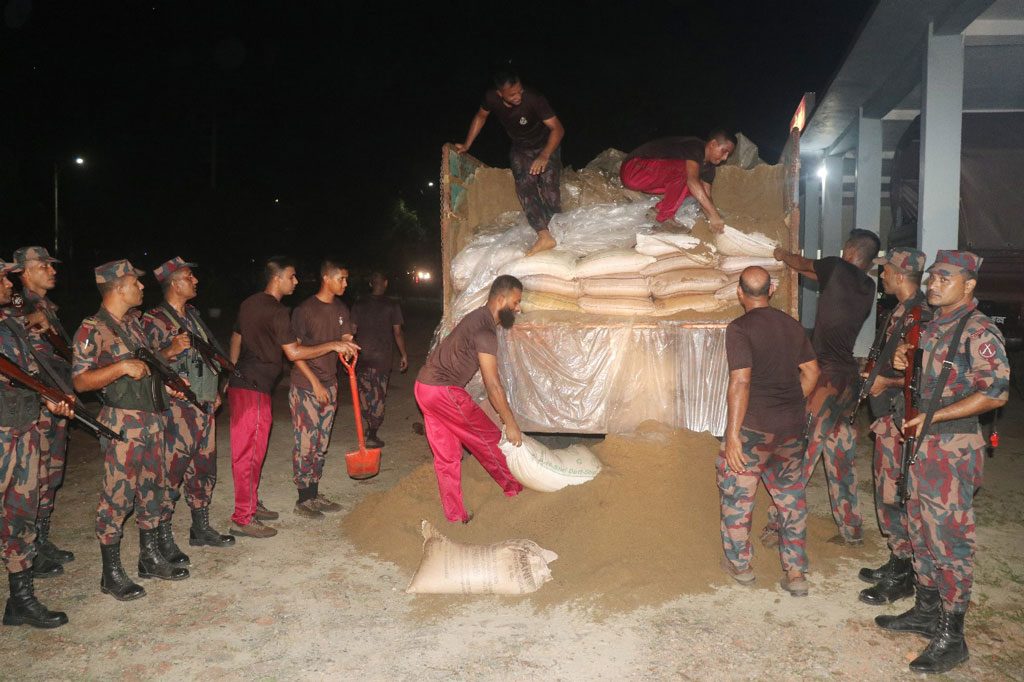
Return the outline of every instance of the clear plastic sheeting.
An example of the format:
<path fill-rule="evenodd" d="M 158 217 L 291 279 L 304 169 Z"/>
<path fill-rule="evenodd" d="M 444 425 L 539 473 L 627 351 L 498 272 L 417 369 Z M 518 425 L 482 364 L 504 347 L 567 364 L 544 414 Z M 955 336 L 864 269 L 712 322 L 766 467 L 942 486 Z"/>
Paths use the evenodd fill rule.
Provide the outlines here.
<path fill-rule="evenodd" d="M 646 213 L 657 201 L 656 197 L 625 204 L 599 204 L 578 208 L 567 213 L 556 214 L 550 222 L 549 229 L 558 244 L 558 248 L 583 256 L 599 251 L 615 248 L 631 249 L 635 246 L 637 234 L 652 234 L 653 222 L 646 217 Z"/>
<path fill-rule="evenodd" d="M 718 437 L 724 434 L 726 419 L 726 393 L 728 377 L 725 352 L 725 328 L 721 325 L 695 326 L 671 321 L 635 323 L 618 317 L 596 318 L 589 324 L 570 323 L 571 313 L 544 312 L 521 315 L 511 331 L 499 330 L 499 371 L 513 411 L 523 430 L 546 432 L 630 433 L 643 422 L 652 419 L 675 428 L 709 432 Z M 478 376 L 466 387 L 476 400 L 487 400 Z"/>

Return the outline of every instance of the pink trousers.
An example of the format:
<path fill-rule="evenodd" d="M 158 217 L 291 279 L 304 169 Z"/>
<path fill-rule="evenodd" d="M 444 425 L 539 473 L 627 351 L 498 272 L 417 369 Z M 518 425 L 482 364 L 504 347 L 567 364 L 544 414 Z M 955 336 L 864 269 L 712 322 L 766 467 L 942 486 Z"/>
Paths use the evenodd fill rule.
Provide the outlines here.
<path fill-rule="evenodd" d="M 466 447 L 504 491 L 507 497 L 513 497 L 523 489 L 509 471 L 505 457 L 498 446 L 501 434 L 498 428 L 476 404 L 463 388 L 455 386 L 433 386 L 415 382 L 414 394 L 424 417 L 425 432 L 432 451 L 442 504 L 446 518 L 452 522 L 468 520 L 468 515 L 463 503 L 461 484 L 462 445 Z"/>
<path fill-rule="evenodd" d="M 620 178 L 625 188 L 653 194 L 664 194 L 663 200 L 655 206 L 658 210 L 657 219 L 660 222 L 673 218 L 684 200 L 690 194 L 686 179 L 686 161 L 679 159 L 656 159 L 634 158 L 622 165 L 620 172 Z"/>
<path fill-rule="evenodd" d="M 258 503 L 258 490 L 262 467 L 265 459 L 272 422 L 271 405 L 271 395 L 252 390 L 231 387 L 228 391 L 230 407 L 230 420 L 231 458 L 235 497 L 235 506 L 232 520 L 242 525 L 248 525 Z"/>

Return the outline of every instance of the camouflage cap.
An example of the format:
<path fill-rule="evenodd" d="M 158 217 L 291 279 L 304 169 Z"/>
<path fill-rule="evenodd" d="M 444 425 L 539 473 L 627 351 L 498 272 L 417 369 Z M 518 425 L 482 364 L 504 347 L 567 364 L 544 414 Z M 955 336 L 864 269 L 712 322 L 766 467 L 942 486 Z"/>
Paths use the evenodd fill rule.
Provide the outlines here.
<path fill-rule="evenodd" d="M 104 283 L 113 282 L 124 276 L 133 275 L 140 278 L 144 274 L 144 271 L 137 269 L 126 259 L 119 259 L 121 260 L 112 261 L 96 267 L 94 271 L 96 283 Z"/>
<path fill-rule="evenodd" d="M 19 264 L 15 263 L 10 263 L 0 260 L 0 276 L 7 276 L 5 275 L 21 272 L 23 268 Z"/>
<path fill-rule="evenodd" d="M 969 251 L 938 250 L 934 263 L 928 268 L 927 273 L 940 272 L 947 274 L 958 274 L 962 272 L 969 272 L 977 275 L 984 259 Z"/>
<path fill-rule="evenodd" d="M 153 271 L 158 282 L 162 282 L 171 276 L 176 272 L 186 267 L 196 267 L 198 263 L 187 262 L 180 257 L 176 257 L 169 260 Z"/>
<path fill-rule="evenodd" d="M 13 258 L 15 262 L 22 266 L 27 262 L 33 260 L 45 263 L 60 263 L 61 261 L 50 256 L 46 248 L 39 246 L 31 246 L 27 247 L 23 247 L 14 252 Z"/>
<path fill-rule="evenodd" d="M 891 248 L 887 251 L 885 256 L 873 259 L 873 263 L 879 265 L 889 265 L 903 272 L 923 272 L 926 261 L 926 256 L 923 251 L 913 248 L 905 247 Z"/>

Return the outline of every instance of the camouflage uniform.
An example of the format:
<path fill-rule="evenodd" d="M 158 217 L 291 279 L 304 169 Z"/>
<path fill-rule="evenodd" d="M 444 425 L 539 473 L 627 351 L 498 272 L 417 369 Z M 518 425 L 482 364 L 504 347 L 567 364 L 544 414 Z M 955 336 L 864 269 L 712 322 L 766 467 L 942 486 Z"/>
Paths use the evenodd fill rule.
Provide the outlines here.
<path fill-rule="evenodd" d="M 170 397 L 169 408 L 164 414 L 167 424 L 165 443 L 165 491 L 160 521 L 171 521 L 177 499 L 181 497 L 180 488 L 184 488 L 186 502 L 192 510 L 210 506 L 217 475 L 215 415 L 213 411 L 218 389 L 218 374 L 216 369 L 206 364 L 198 350 L 188 348 L 170 363 L 173 369 L 187 378 L 193 391 L 205 408 L 201 410 L 188 401 Z M 166 348 L 178 333 L 179 325 L 161 305 L 147 312 L 142 320 L 149 343 L 154 348 Z M 206 339 L 205 332 L 196 321 L 199 313 L 193 306 L 186 304 L 186 315 L 181 318 L 189 332 Z"/>
<path fill-rule="evenodd" d="M 288 396 L 295 436 L 293 459 L 294 481 L 298 489 L 305 489 L 320 481 L 336 415 L 338 387 L 336 383 L 324 387 L 330 398 L 327 404 L 321 405 L 316 399 L 313 391 L 295 386 L 290 387 Z"/>
<path fill-rule="evenodd" d="M 2 526 L 0 526 L 0 555 L 9 573 L 17 573 L 31 569 L 36 552 L 36 520 L 38 512 L 39 439 L 40 433 L 38 420 L 41 412 L 39 398 L 34 392 L 16 388 L 4 377 L 0 377 L 0 399 L 8 405 L 17 400 L 21 408 L 15 410 L 17 418 L 7 425 L 0 421 L 0 490 L 3 506 Z M 4 324 L 0 324 L 0 350 L 6 358 L 30 373 L 36 373 L 38 368 L 28 349 Z M 8 318 L 15 324 L 22 324 L 15 319 Z M 0 321 L 5 318 L 0 312 Z"/>
<path fill-rule="evenodd" d="M 357 366 L 356 371 L 360 408 L 364 429 L 368 433 L 375 434 L 383 422 L 385 411 L 385 401 L 391 372 L 371 367 Z"/>
<path fill-rule="evenodd" d="M 164 498 L 164 432 L 168 424 L 162 412 L 139 409 L 126 409 L 105 405 L 99 415 L 99 421 L 116 432 L 123 432 L 125 440 L 112 442 L 101 437 L 100 442 L 105 458 L 103 487 L 97 509 L 96 534 L 102 545 L 120 543 L 125 519 L 134 509 L 139 529 L 154 530 L 158 525 Z M 99 369 L 133 357 L 133 352 L 97 314 L 84 319 L 74 337 L 72 374 L 77 376 L 85 371 Z M 130 309 L 118 324 L 137 345 L 148 345 L 138 310 Z M 135 381 L 126 375 L 117 381 Z M 102 389 L 105 395 L 110 391 L 112 384 Z M 143 377 L 142 382 L 155 381 L 152 377 Z"/>
<path fill-rule="evenodd" d="M 974 493 L 982 481 L 985 442 L 975 416 L 959 420 L 933 423 L 926 433 L 910 472 L 907 512 L 910 541 L 914 551 L 914 567 L 919 586 L 938 589 L 944 610 L 959 613 L 966 611 L 971 596 L 975 542 Z M 976 309 L 977 300 L 946 315 L 936 317 L 923 328 L 920 343 L 924 356 L 921 378 L 920 406 L 926 406 L 934 390 L 942 390 L 940 406 L 953 404 L 977 392 L 1000 401 L 1008 398 L 1009 366 L 1001 333 L 992 321 Z M 959 346 L 953 354 L 953 368 L 944 387 L 935 386 L 957 324 L 964 315 L 970 315 Z"/>
<path fill-rule="evenodd" d="M 716 462 L 716 476 L 721 500 L 721 532 L 726 556 L 738 573 L 749 569 L 751 554 L 749 538 L 754 499 L 760 477 L 777 508 L 782 510 L 779 534 L 781 565 L 787 573 L 806 573 L 808 563 L 805 550 L 807 514 L 803 467 L 803 455 L 807 447 L 806 436 L 766 433 L 743 426 L 740 432 L 745 463 L 745 471 L 738 473 L 730 471 L 725 456 L 725 441 Z"/>

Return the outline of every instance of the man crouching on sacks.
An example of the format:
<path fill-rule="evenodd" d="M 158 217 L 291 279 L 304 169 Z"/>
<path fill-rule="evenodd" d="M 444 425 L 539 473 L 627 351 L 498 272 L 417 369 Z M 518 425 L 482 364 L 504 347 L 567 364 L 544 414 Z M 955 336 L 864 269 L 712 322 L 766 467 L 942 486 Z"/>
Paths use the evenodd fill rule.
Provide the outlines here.
<path fill-rule="evenodd" d="M 463 505 L 461 485 L 461 462 L 463 445 L 469 450 L 510 498 L 522 491 L 523 487 L 510 473 L 505 457 L 498 446 L 502 433 L 465 390 L 465 386 L 479 369 L 491 404 L 504 424 L 506 439 L 516 446 L 522 445 L 522 434 L 508 405 L 497 367 L 497 324 L 510 329 L 520 308 L 523 286 L 517 278 L 503 274 L 492 283 L 486 305 L 466 315 L 455 328 L 432 352 L 416 378 L 414 393 L 423 415 L 426 435 L 434 457 L 434 465 L 445 515 L 449 521 L 468 523 L 472 518 Z"/>

